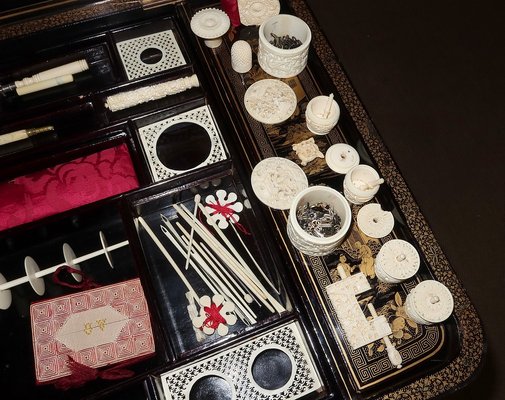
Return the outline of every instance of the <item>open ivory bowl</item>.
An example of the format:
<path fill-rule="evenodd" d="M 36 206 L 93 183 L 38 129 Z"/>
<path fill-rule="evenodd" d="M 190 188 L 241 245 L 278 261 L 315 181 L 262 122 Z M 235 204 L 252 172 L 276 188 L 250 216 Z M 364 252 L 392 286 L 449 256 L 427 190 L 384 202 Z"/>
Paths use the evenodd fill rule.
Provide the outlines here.
<path fill-rule="evenodd" d="M 311 31 L 307 24 L 299 18 L 288 14 L 280 14 L 270 18 L 261 24 L 259 30 L 258 62 L 263 70 L 274 77 L 279 78 L 286 78 L 298 75 L 305 67 L 307 62 L 309 46 L 311 41 Z M 286 35 L 293 36 L 303 43 L 298 47 L 293 49 L 280 49 L 269 42 L 273 39 L 272 34 L 282 37 Z"/>
<path fill-rule="evenodd" d="M 290 240 L 294 246 L 300 251 L 305 254 L 313 256 L 323 256 L 331 253 L 342 243 L 346 236 L 350 227 L 352 218 L 350 206 L 344 196 L 334 189 L 324 186 L 313 186 L 303 190 L 296 196 L 291 205 L 287 226 L 287 233 Z M 305 204 L 316 204 L 321 202 L 331 205 L 341 220 L 341 227 L 334 235 L 322 238 L 314 236 L 303 230 L 297 220 L 297 209 Z"/>

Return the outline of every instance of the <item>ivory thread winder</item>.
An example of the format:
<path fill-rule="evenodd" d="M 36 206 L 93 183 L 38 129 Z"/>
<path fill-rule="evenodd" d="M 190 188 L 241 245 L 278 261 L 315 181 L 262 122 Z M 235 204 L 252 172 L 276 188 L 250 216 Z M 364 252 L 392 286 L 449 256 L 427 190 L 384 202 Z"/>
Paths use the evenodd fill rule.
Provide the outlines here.
<path fill-rule="evenodd" d="M 28 282 L 36 293 L 41 296 L 45 293 L 45 284 L 42 278 L 53 273 L 59 268 L 65 266 L 70 266 L 76 269 L 80 270 L 79 262 L 80 263 L 104 254 L 110 267 L 113 268 L 112 258 L 110 252 L 128 245 L 129 241 L 123 241 L 108 247 L 104 233 L 99 231 L 100 241 L 102 245 L 102 249 L 95 251 L 79 257 L 76 256 L 70 245 L 66 243 L 62 246 L 65 262 L 52 266 L 41 271 L 35 260 L 29 256 L 25 257 L 24 261 L 26 276 L 15 279 L 7 282 L 4 276 L 0 272 L 0 309 L 5 309 L 9 308 L 12 302 L 12 295 L 10 289 L 17 286 Z M 82 277 L 74 272 L 73 276 L 76 281 L 81 281 Z"/>

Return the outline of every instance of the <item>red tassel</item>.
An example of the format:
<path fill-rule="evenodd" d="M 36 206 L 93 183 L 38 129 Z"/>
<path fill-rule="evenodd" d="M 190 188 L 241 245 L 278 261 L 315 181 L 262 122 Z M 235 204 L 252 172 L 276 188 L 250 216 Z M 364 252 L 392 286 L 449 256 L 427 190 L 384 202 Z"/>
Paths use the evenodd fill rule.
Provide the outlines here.
<path fill-rule="evenodd" d="M 240 20 L 240 16 L 238 6 L 238 1 L 236 0 L 221 0 L 221 6 L 222 8 L 226 13 L 230 19 L 231 24 L 233 27 L 237 27 L 241 24 Z"/>
<path fill-rule="evenodd" d="M 96 283 L 81 271 L 77 269 L 73 268 L 69 266 L 62 266 L 57 269 L 53 274 L 52 278 L 54 283 L 67 287 L 77 289 L 82 289 L 87 290 L 95 288 L 100 287 L 100 285 Z M 59 275 L 62 271 L 66 271 L 72 274 L 76 273 L 82 276 L 82 282 L 75 284 L 68 283 L 60 279 Z"/>
<path fill-rule="evenodd" d="M 97 369 L 81 364 L 74 360 L 73 358 L 69 357 L 68 365 L 71 372 L 70 376 L 63 377 L 55 381 L 54 384 L 55 388 L 63 391 L 82 386 L 86 383 L 100 378 L 104 380 L 116 380 L 128 378 L 134 376 L 134 372 L 123 367 L 131 365 L 138 362 L 146 357 L 139 357 L 129 360 L 127 360 L 112 367 L 101 371 Z"/>

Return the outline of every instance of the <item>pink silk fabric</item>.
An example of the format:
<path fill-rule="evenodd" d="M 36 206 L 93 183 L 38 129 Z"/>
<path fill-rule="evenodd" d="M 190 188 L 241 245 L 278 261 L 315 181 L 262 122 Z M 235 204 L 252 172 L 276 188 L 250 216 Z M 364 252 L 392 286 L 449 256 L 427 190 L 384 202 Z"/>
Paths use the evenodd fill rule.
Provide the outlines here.
<path fill-rule="evenodd" d="M 126 143 L 95 153 L 30 174 L 19 177 L 7 182 L 0 183 L 0 231 L 19 225 L 33 221 L 128 191 L 139 187 L 139 185 Z"/>

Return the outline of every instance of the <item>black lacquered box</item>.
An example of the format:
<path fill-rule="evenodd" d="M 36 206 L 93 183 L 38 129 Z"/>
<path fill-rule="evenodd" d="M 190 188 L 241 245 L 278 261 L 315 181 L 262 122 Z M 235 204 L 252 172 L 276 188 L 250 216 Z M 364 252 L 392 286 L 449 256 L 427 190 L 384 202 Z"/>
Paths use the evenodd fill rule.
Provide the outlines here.
<path fill-rule="evenodd" d="M 366 113 L 303 1 L 280 2 L 278 13 L 297 15 L 308 23 L 313 33 L 307 66 L 298 76 L 280 79 L 296 93 L 296 110 L 283 123 L 265 124 L 253 118 L 246 109 L 244 94 L 254 82 L 274 78 L 262 70 L 257 59 L 259 26 L 242 24 L 227 30 L 219 47 L 210 48 L 191 31 L 191 19 L 198 11 L 210 8 L 221 9 L 223 4 L 203 1 L 109 1 L 104 2 L 60 1 L 5 5 L 0 33 L 3 58 L 0 68 L 0 350 L 0 380 L 9 398 L 66 399 L 90 398 L 181 399 L 341 399 L 400 398 L 402 393 L 431 397 L 459 388 L 478 367 L 482 341 L 475 327 L 476 313 L 461 315 L 461 307 L 468 299 L 429 231 L 386 149 L 366 119 Z M 323 154 L 334 144 L 345 143 L 357 149 L 361 162 L 377 169 L 386 181 L 372 200 L 394 216 L 394 230 L 379 239 L 364 234 L 356 224 L 361 205 L 352 205 L 351 229 L 338 249 L 326 256 L 308 256 L 296 250 L 286 232 L 288 212 L 263 205 L 251 183 L 251 174 L 260 160 L 279 156 L 301 166 L 310 186 L 321 185 L 343 192 L 344 174 L 331 170 L 323 156 L 304 163 L 292 146 L 311 139 Z M 391 362 L 384 339 L 353 348 L 326 288 L 339 280 L 336 267 L 342 264 L 365 275 L 371 288 L 355 297 L 363 315 L 373 319 L 368 310 L 373 306 L 392 328 L 389 339 L 402 356 L 401 368 Z M 454 295 L 455 312 L 441 324 L 423 325 L 411 321 L 404 311 L 407 295 L 423 280 L 436 280 L 446 285 Z M 373 263 L 383 245 L 394 238 L 410 242 L 421 256 L 418 274 L 398 284 L 384 284 L 375 275 Z M 305 112 L 311 98 L 332 93 L 341 110 L 340 122 L 326 135 L 314 135 L 306 126 Z M 101 289 L 139 280 L 149 318 L 135 325 L 135 300 L 124 303 L 114 298 L 82 304 L 79 296 L 92 296 Z M 231 47 L 238 39 L 248 42 L 252 49 L 252 69 L 238 74 L 231 65 Z M 36 305 L 52 299 L 72 299 L 72 310 L 59 315 L 58 307 L 34 325 Z M 90 341 L 89 347 L 62 345 L 63 328 L 77 314 L 80 335 Z M 148 326 L 153 342 L 148 353 L 143 355 L 139 332 Z M 276 2 L 239 2 L 239 6 L 260 12 Z M 94 376 L 61 387 L 61 379 L 89 374 Z M 474 365 L 464 367 L 464 354 L 475 353 Z M 93 370 L 71 370 L 70 359 Z M 124 324 L 114 333 L 106 333 L 118 323 Z M 475 333 L 473 345 L 464 340 Z M 89 339 L 96 334 L 106 339 Z"/>

